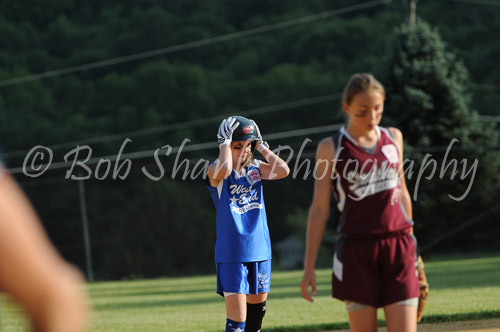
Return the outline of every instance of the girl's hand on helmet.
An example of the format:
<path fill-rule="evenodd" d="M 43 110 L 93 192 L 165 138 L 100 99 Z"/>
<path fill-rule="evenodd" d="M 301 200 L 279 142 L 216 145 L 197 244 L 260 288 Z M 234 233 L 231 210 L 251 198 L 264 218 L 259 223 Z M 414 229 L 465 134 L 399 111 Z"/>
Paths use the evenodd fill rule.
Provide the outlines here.
<path fill-rule="evenodd" d="M 254 120 L 251 120 L 255 128 L 256 132 L 257 141 L 256 145 L 256 149 L 260 152 L 262 152 L 264 148 L 269 148 L 269 146 L 267 142 L 263 141 L 262 134 L 261 136 L 260 130 L 258 126 Z"/>
<path fill-rule="evenodd" d="M 219 145 L 230 144 L 232 140 L 232 136 L 234 131 L 239 125 L 240 123 L 235 120 L 237 119 L 233 117 L 229 117 L 225 119 L 224 119 L 221 124 L 219 128 L 217 136 L 219 144 Z"/>

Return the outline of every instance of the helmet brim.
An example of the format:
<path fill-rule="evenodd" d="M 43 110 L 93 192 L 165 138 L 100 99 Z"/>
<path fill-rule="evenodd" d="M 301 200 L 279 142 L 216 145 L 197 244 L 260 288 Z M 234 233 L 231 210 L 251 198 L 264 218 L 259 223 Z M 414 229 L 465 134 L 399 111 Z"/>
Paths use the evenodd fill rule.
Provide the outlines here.
<path fill-rule="evenodd" d="M 245 142 L 249 141 L 251 142 L 251 146 L 252 150 L 255 149 L 258 139 L 255 137 L 249 137 L 245 139 L 238 138 L 238 140 L 234 140 L 231 142 Z"/>

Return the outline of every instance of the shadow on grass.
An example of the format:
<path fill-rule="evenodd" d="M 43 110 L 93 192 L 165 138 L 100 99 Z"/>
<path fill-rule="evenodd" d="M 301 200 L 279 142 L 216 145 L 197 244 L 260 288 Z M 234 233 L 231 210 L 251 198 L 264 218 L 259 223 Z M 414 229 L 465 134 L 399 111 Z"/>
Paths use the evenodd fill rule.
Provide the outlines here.
<path fill-rule="evenodd" d="M 189 294 L 193 294 L 207 292 L 216 292 L 216 280 L 215 276 L 211 280 L 188 282 L 179 280 L 173 281 L 168 279 L 147 281 L 136 281 L 142 284 L 135 284 L 135 281 L 124 281 L 123 286 L 117 283 L 92 285 L 87 289 L 93 298 L 103 298 L 124 297 L 164 295 Z M 282 272 L 277 272 L 276 277 L 272 276 L 272 290 L 277 290 L 281 288 L 296 287 L 299 291 L 301 277 L 283 277 Z M 330 279 L 326 280 L 318 280 L 318 284 L 330 286 Z"/>
<path fill-rule="evenodd" d="M 196 287 L 190 286 L 188 289 L 176 288 L 169 285 L 158 285 L 155 287 L 128 287 L 93 290 L 91 297 L 96 300 L 100 299 L 127 298 L 153 296 L 166 297 L 155 301 L 145 301 L 130 303 L 121 303 L 118 301 L 114 303 L 96 304 L 95 307 L 99 309 L 108 310 L 128 308 L 137 308 L 152 307 L 168 305 L 191 305 L 197 303 L 210 303 L 220 299 L 216 292 L 216 284 L 207 287 L 206 283 Z M 294 279 L 283 279 L 278 282 L 272 283 L 271 287 L 270 298 L 274 299 L 278 299 L 294 297 L 300 297 L 300 292 L 299 281 Z M 318 292 L 318 296 L 328 296 L 331 292 L 331 284 L 329 280 L 327 281 L 317 281 Z M 206 294 L 214 293 L 214 300 L 196 297 L 196 294 Z M 189 295 L 189 297 L 183 300 L 173 299 L 169 299 L 168 296 L 183 295 Z M 281 289 L 293 288 L 293 291 L 284 291 Z"/>
<path fill-rule="evenodd" d="M 500 316 L 500 310 L 495 310 L 493 311 L 488 311 L 465 313 L 441 315 L 434 315 L 424 316 L 421 323 L 439 323 L 461 321 L 466 321 L 499 318 Z M 349 330 L 349 326 L 348 322 L 338 322 L 340 323 L 318 324 L 309 324 L 289 326 L 268 327 L 264 330 L 272 332 L 294 332 L 317 331 Z M 386 325 L 384 320 L 378 319 L 378 326 L 383 327 Z"/>
<path fill-rule="evenodd" d="M 133 310 L 144 309 L 149 310 L 155 307 L 164 307 L 166 308 L 171 307 L 173 308 L 182 306 L 193 305 L 200 305 L 220 302 L 222 306 L 224 303 L 222 297 L 214 293 L 214 298 L 199 299 L 201 298 L 181 299 L 163 299 L 156 301 L 143 301 L 139 302 L 117 303 L 94 304 L 93 308 L 98 311 L 109 311 L 129 309 L 135 309 Z"/>
<path fill-rule="evenodd" d="M 169 292 L 170 291 L 158 292 L 154 291 L 150 293 L 146 293 L 146 295 L 158 295 L 166 297 L 155 300 L 151 300 L 131 302 L 127 302 L 97 303 L 93 304 L 96 310 L 112 310 L 135 309 L 150 309 L 156 307 L 175 307 L 193 305 L 199 305 L 215 303 L 223 303 L 223 299 L 215 293 L 215 287 L 212 289 L 213 293 L 213 297 L 204 297 L 202 298 L 194 296 L 185 297 L 181 299 L 169 299 L 168 296 L 178 294 L 195 292 L 193 290 L 183 291 L 182 290 Z M 279 288 L 290 286 L 281 286 L 271 287 L 271 291 L 269 295 L 269 299 L 297 298 L 301 299 L 300 288 L 296 285 L 296 290 L 284 292 L 279 290 Z M 318 283 L 318 288 L 317 296 L 328 296 L 331 294 L 330 283 Z M 125 292 L 122 294 L 109 296 L 109 298 L 117 297 L 124 298 L 130 298 L 139 294 L 128 294 Z M 97 299 L 105 296 L 95 296 L 94 294 L 93 298 Z M 200 293 L 207 294 L 207 292 L 200 291 Z"/>
<path fill-rule="evenodd" d="M 178 288 L 190 288 L 205 287 L 211 283 L 215 284 L 216 280 L 215 277 L 212 279 L 207 281 L 183 282 L 172 281 L 168 279 L 149 281 L 147 279 L 134 281 L 107 282 L 91 283 L 88 284 L 88 288 L 91 293 L 113 293 L 122 291 L 124 288 L 130 291 L 147 291 L 155 289 Z M 185 279 L 189 281 L 188 277 Z"/>
<path fill-rule="evenodd" d="M 438 323 L 460 321 L 479 320 L 483 319 L 487 319 L 500 318 L 500 310 L 489 310 L 487 311 L 474 312 L 464 313 L 446 314 L 434 315 L 424 315 L 422 319 L 421 323 Z"/>
<path fill-rule="evenodd" d="M 216 287 L 215 285 L 212 287 L 205 287 L 186 289 L 181 289 L 169 290 L 173 287 L 159 287 L 156 289 L 149 288 L 149 291 L 139 291 L 136 289 L 130 289 L 126 288 L 119 290 L 115 292 L 103 292 L 105 293 L 97 292 L 92 294 L 92 298 L 108 298 L 133 297 L 156 296 L 165 296 L 185 294 L 194 294 L 210 292 L 215 292 Z"/>
<path fill-rule="evenodd" d="M 439 269 L 431 268 L 427 269 L 427 277 L 433 289 L 453 289 L 470 288 L 489 287 L 500 286 L 500 270 L 496 264 L 477 264 L 473 262 L 465 264 L 460 264 L 460 266 L 453 266 Z"/>

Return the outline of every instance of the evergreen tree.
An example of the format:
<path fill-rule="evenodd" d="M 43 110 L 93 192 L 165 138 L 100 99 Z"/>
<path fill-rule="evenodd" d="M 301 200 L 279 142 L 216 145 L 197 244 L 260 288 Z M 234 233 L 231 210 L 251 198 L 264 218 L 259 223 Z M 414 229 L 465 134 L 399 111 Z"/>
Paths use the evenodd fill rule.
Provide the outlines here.
<path fill-rule="evenodd" d="M 448 50 L 437 31 L 423 21 L 413 25 L 404 25 L 396 29 L 388 54 L 385 71 L 382 75 L 387 95 L 385 112 L 390 124 L 401 129 L 404 136 L 407 162 L 405 167 L 410 193 L 414 201 L 414 214 L 416 232 L 422 244 L 430 243 L 448 232 L 456 230 L 465 222 L 485 211 L 489 211 L 498 199 L 500 154 L 498 150 L 499 137 L 494 125 L 479 122 L 477 112 L 470 107 L 471 95 L 468 88 L 468 72 L 460 59 Z M 469 243 L 484 243 L 499 242 L 492 236 L 491 227 L 498 228 L 499 214 L 496 210 L 471 225 L 467 232 L 460 232 L 443 244 L 457 244 L 465 240 Z"/>

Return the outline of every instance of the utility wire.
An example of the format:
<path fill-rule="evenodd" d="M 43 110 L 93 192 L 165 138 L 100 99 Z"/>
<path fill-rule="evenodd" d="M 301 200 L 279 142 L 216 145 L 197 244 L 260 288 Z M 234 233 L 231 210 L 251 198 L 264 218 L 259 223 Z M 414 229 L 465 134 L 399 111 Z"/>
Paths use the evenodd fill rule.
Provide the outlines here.
<path fill-rule="evenodd" d="M 100 67 L 128 61 L 136 60 L 141 58 L 170 53 L 182 50 L 238 38 L 260 33 L 279 29 L 298 24 L 305 23 L 358 10 L 369 8 L 377 5 L 389 3 L 390 1 L 379 0 L 364 3 L 318 14 L 251 29 L 220 36 L 214 37 L 199 41 L 182 44 L 155 50 L 112 59 L 105 60 L 85 65 L 67 68 L 59 70 L 17 78 L 9 80 L 0 81 L 0 86 L 11 84 L 9 81 L 16 80 L 30 80 L 44 78 L 44 75 L 56 76 L 71 72 L 85 70 L 94 68 L 93 65 Z M 51 150 L 57 150 L 85 143 L 89 144 L 94 143 L 102 143 L 121 139 L 142 136 L 150 134 L 191 127 L 214 122 L 219 121 L 222 116 L 215 116 L 213 117 L 200 119 L 174 124 L 149 128 L 140 130 L 102 136 L 87 139 L 61 143 L 50 146 Z M 341 94 L 334 94 L 276 105 L 240 112 L 241 115 L 254 115 L 289 109 L 290 108 L 314 104 L 332 100 L 338 97 Z M 500 63 L 483 58 L 464 50 L 450 44 L 459 51 L 491 64 L 500 65 Z M 4 154 L 5 158 L 21 156 L 25 154 L 28 150 L 18 150 Z M 222 117 L 231 115 L 225 113 Z M 12 84 L 22 83 L 17 81 Z M 488 89 L 493 88 L 488 85 Z"/>
<path fill-rule="evenodd" d="M 115 141 L 126 138 L 133 138 L 152 134 L 189 128 L 219 121 L 226 117 L 237 113 L 233 112 L 210 117 L 161 126 L 132 131 L 113 134 L 84 139 L 50 145 L 49 148 L 54 151 L 85 144 L 85 145 Z M 266 114 L 279 111 L 333 101 L 339 99 L 343 93 L 338 93 L 332 94 L 273 105 L 253 109 L 239 112 L 237 114 L 243 116 L 250 116 Z M 24 149 L 3 153 L 4 159 L 17 157 L 25 155 L 30 150 Z M 485 122 L 492 122 L 490 121 L 500 122 L 500 116 L 488 116 L 479 116 L 478 120 Z"/>
<path fill-rule="evenodd" d="M 496 210 L 500 209 L 500 204 L 493 207 L 462 223 L 458 226 L 453 229 L 434 239 L 420 248 L 418 252 L 422 252 L 428 249 L 445 240 L 453 235 L 459 231 L 469 226 L 478 221 L 482 220 Z"/>
<path fill-rule="evenodd" d="M 457 2 L 473 4 L 477 4 L 481 5 L 482 4 L 487 5 L 491 5 L 500 6 L 500 1 L 490 0 L 450 0 L 448 1 Z"/>
<path fill-rule="evenodd" d="M 215 116 L 166 125 L 139 130 L 120 133 L 96 137 L 51 145 L 49 148 L 54 151 L 69 147 L 74 147 L 83 144 L 101 143 L 123 139 L 137 137 L 157 133 L 170 131 L 198 126 L 221 121 L 225 117 L 235 114 L 234 113 L 219 114 Z M 279 104 L 257 108 L 236 113 L 245 117 L 270 113 L 305 106 L 328 102 L 339 99 L 343 93 L 337 93 L 305 99 Z M 30 150 L 24 149 L 3 153 L 4 158 L 10 158 L 24 155 Z"/>
<path fill-rule="evenodd" d="M 189 141 L 185 141 L 179 146 L 173 147 L 168 145 L 154 150 L 148 150 L 126 153 L 111 155 L 90 158 L 83 163 L 87 166 L 92 165 L 96 165 L 103 161 L 113 162 L 119 160 L 131 160 L 154 157 L 155 153 L 159 156 L 166 155 L 170 156 L 174 154 L 179 153 L 176 158 L 183 152 L 190 152 L 217 148 L 218 142 L 214 141 L 188 145 Z M 345 125 L 341 123 L 335 124 L 288 131 L 280 132 L 264 135 L 264 138 L 269 141 L 318 134 L 327 132 L 331 133 Z M 428 152 L 442 152 L 450 149 L 450 146 L 430 146 L 428 147 L 413 147 L 409 153 Z M 53 162 L 46 170 L 51 170 L 69 168 L 74 163 L 71 161 Z M 9 168 L 8 171 L 12 174 L 16 174 L 25 173 L 25 166 Z M 471 147 L 467 147 L 453 146 L 454 151 L 461 151 L 476 150 L 480 147 L 475 146 Z M 500 146 L 486 147 L 485 148 L 497 150 Z M 43 156 L 37 159 L 43 161 Z M 89 148 L 89 152 L 91 153 L 93 149 Z"/>
<path fill-rule="evenodd" d="M 479 115 L 478 118 L 479 121 L 488 122 L 500 122 L 500 115 L 495 116 L 483 115 Z"/>
<path fill-rule="evenodd" d="M 340 128 L 344 124 L 336 124 L 334 125 L 329 125 L 289 131 L 281 132 L 265 135 L 265 139 L 270 141 L 276 139 L 281 139 L 327 132 L 332 132 Z M 102 160 L 109 160 L 112 162 L 118 159 L 123 160 L 128 159 L 132 160 L 154 156 L 156 150 L 147 150 L 135 152 L 97 157 L 91 158 L 85 162 L 85 165 L 96 165 Z M 218 142 L 214 141 L 212 142 L 208 142 L 189 145 L 182 145 L 175 147 L 168 147 L 159 149 L 158 155 L 164 154 L 168 152 L 169 155 L 181 152 L 187 152 L 204 150 L 218 147 Z M 71 161 L 66 162 L 64 161 L 52 163 L 47 169 L 48 170 L 68 168 L 72 165 Z M 11 174 L 18 174 L 23 172 L 24 167 L 16 167 L 8 169 Z"/>
<path fill-rule="evenodd" d="M 486 83 L 482 84 L 471 84 L 471 88 L 478 90 L 500 90 L 500 86 L 499 84 L 495 84 Z"/>
<path fill-rule="evenodd" d="M 139 53 L 99 61 L 81 65 L 30 75 L 18 77 L 0 81 L 0 87 L 36 80 L 99 68 L 118 64 L 172 53 L 208 45 L 227 41 L 277 30 L 293 26 L 336 16 L 373 7 L 387 3 L 387 1 L 380 0 L 370 1 L 334 10 L 268 25 L 204 39 Z"/>
<path fill-rule="evenodd" d="M 105 60 L 80 66 L 72 67 L 8 80 L 0 81 L 0 86 L 20 83 L 24 81 L 39 79 L 50 76 L 56 76 L 72 72 L 96 68 L 93 65 L 100 67 L 157 55 L 171 53 L 185 49 L 197 47 L 265 32 L 283 28 L 298 24 L 305 23 L 354 11 L 368 8 L 383 4 L 391 3 L 388 1 L 380 0 L 378 1 L 372 1 L 335 10 L 269 25 L 202 40 L 155 50 L 112 59 Z M 220 116 L 200 119 L 174 124 L 149 128 L 140 130 L 108 135 L 87 139 L 61 143 L 50 146 L 51 150 L 57 150 L 81 144 L 102 143 L 122 139 L 126 137 L 131 138 L 156 133 L 185 128 L 201 125 L 207 123 L 215 122 L 220 120 Z M 241 112 L 240 115 L 254 115 L 281 110 L 328 101 L 335 99 L 336 95 L 327 95 L 325 96 L 302 100 Z M 500 63 L 479 57 L 472 53 L 459 48 L 450 44 L 459 51 L 491 64 L 500 65 Z M 29 150 L 18 150 L 11 152 L 4 153 L 4 157 L 9 158 L 21 156 L 25 154 Z M 487 86 L 486 89 L 494 89 L 494 87 Z M 228 116 L 231 114 L 226 114 L 222 116 Z"/>
<path fill-rule="evenodd" d="M 500 62 L 491 60 L 483 57 L 471 52 L 458 47 L 448 42 L 445 43 L 449 44 L 447 45 L 455 49 L 460 53 L 466 56 L 480 61 L 492 65 L 496 66 L 500 66 Z"/>

